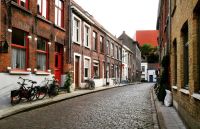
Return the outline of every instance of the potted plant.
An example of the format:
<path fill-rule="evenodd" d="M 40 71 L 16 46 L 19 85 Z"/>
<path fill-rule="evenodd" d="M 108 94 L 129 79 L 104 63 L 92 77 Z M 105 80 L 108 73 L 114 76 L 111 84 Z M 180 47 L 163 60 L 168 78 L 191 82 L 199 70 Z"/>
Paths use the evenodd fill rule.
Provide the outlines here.
<path fill-rule="evenodd" d="M 66 77 L 65 81 L 64 86 L 69 94 L 71 92 L 70 88 L 72 83 L 72 77 L 70 72 L 68 72 L 66 73 Z"/>

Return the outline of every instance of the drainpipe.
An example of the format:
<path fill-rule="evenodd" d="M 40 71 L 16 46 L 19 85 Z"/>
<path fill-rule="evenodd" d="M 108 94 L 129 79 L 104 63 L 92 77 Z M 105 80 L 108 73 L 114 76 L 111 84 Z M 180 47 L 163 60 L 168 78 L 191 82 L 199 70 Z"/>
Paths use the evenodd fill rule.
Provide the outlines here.
<path fill-rule="evenodd" d="M 69 34 L 68 39 L 69 37 L 68 48 L 68 63 L 72 63 L 71 59 L 72 51 L 72 29 L 73 25 L 72 18 L 72 13 L 71 4 L 71 0 L 69 0 L 69 6 L 68 4 L 69 14 Z"/>
<path fill-rule="evenodd" d="M 169 12 L 167 13 L 169 13 L 168 18 L 169 18 L 168 27 L 168 54 L 170 54 L 170 50 L 171 40 L 171 0 L 169 0 L 169 7 L 168 8 Z"/>

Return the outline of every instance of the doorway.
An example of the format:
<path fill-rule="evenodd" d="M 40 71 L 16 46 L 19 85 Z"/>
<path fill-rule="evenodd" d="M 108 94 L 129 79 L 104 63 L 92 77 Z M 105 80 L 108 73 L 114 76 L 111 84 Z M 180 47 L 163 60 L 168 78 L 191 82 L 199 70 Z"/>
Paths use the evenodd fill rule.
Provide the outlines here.
<path fill-rule="evenodd" d="M 75 56 L 75 87 L 76 89 L 80 87 L 79 84 L 80 86 L 80 57 L 79 56 Z"/>
<path fill-rule="evenodd" d="M 59 44 L 55 44 L 55 55 L 54 53 L 55 61 L 55 70 L 54 75 L 55 73 L 55 80 L 56 78 L 59 82 L 60 84 L 61 82 L 61 77 L 63 66 L 63 45 Z"/>

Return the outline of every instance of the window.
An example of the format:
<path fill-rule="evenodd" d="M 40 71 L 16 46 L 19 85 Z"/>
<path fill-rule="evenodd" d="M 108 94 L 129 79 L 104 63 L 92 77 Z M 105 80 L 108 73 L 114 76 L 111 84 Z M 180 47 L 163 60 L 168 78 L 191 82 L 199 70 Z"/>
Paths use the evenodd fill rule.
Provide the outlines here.
<path fill-rule="evenodd" d="M 48 68 L 48 62 L 47 64 L 48 60 L 48 47 L 47 42 L 46 40 L 42 38 L 38 38 L 37 43 L 37 69 L 42 71 L 46 71 Z"/>
<path fill-rule="evenodd" d="M 145 72 L 145 66 L 142 66 L 142 72 Z"/>
<path fill-rule="evenodd" d="M 27 52 L 28 42 L 27 33 L 21 30 L 14 28 L 13 27 L 12 38 L 12 68 L 15 69 L 24 69 L 26 68 L 28 64 L 27 63 L 28 59 L 27 61 L 28 54 Z"/>
<path fill-rule="evenodd" d="M 119 59 L 121 62 L 121 48 L 119 48 Z"/>
<path fill-rule="evenodd" d="M 106 52 L 108 56 L 109 54 L 109 41 L 107 39 L 106 46 Z"/>
<path fill-rule="evenodd" d="M 110 67 L 109 69 L 110 64 L 108 63 L 107 62 L 106 71 L 106 77 L 109 78 L 110 76 L 109 77 L 110 71 Z"/>
<path fill-rule="evenodd" d="M 90 27 L 89 26 L 85 24 L 84 27 L 84 44 L 86 47 L 90 47 Z"/>
<path fill-rule="evenodd" d="M 81 20 L 79 18 L 74 15 L 73 20 L 73 41 L 76 43 L 80 44 L 81 40 Z"/>
<path fill-rule="evenodd" d="M 183 55 L 184 53 L 183 60 L 183 67 L 184 83 L 184 88 L 187 89 L 189 88 L 189 49 L 188 34 L 188 23 L 186 22 L 183 27 L 181 31 L 182 31 L 182 35 L 183 47 Z"/>
<path fill-rule="evenodd" d="M 63 22 L 64 18 L 64 13 L 63 9 L 64 5 L 62 0 L 55 0 L 55 24 L 60 27 L 64 27 L 64 20 Z"/>
<path fill-rule="evenodd" d="M 47 19 L 48 19 L 48 0 L 37 0 L 37 13 Z"/>
<path fill-rule="evenodd" d="M 173 47 L 174 53 L 173 58 L 174 56 L 173 60 L 174 58 L 174 84 L 176 87 L 177 83 L 177 47 L 176 38 L 173 43 Z"/>
<path fill-rule="evenodd" d="M 97 33 L 95 32 L 93 32 L 93 50 L 97 51 Z"/>
<path fill-rule="evenodd" d="M 94 74 L 94 78 L 99 78 L 99 62 L 95 62 L 97 61 L 93 62 L 93 68 Z"/>
<path fill-rule="evenodd" d="M 104 53 L 102 52 L 104 52 L 104 40 L 103 36 L 100 36 L 100 52 Z"/>
<path fill-rule="evenodd" d="M 29 0 L 14 0 L 14 2 L 15 2 L 19 5 L 25 7 L 27 10 L 29 7 L 28 3 L 29 5 Z"/>
<path fill-rule="evenodd" d="M 89 70 L 90 64 L 90 60 L 89 59 L 85 59 L 84 64 L 84 76 L 85 78 L 89 78 L 90 76 L 89 77 L 90 71 Z"/>
<path fill-rule="evenodd" d="M 117 60 L 117 53 L 118 55 L 117 49 L 118 49 L 116 45 L 115 48 L 115 56 L 114 56 Z"/>
<path fill-rule="evenodd" d="M 114 56 L 114 47 L 113 43 L 111 43 L 110 52 L 111 56 Z"/>
<path fill-rule="evenodd" d="M 112 64 L 111 67 L 111 77 L 115 77 L 114 68 L 114 64 Z"/>
<path fill-rule="evenodd" d="M 119 59 L 119 50 L 117 45 L 116 48 L 116 58 Z"/>

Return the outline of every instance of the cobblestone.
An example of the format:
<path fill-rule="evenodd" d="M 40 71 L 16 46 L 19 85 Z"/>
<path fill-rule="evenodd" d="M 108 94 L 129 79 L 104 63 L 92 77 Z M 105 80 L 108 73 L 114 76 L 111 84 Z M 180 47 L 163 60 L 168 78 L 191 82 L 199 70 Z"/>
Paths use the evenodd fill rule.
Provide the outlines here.
<path fill-rule="evenodd" d="M 151 102 L 150 96 L 150 92 L 151 84 L 140 84 L 138 85 L 134 85 L 116 88 L 86 95 L 64 101 L 44 107 L 29 111 L 18 114 L 1 120 L 0 123 L 0 128 L 3 129 L 96 129 L 153 129 L 152 107 Z"/>

